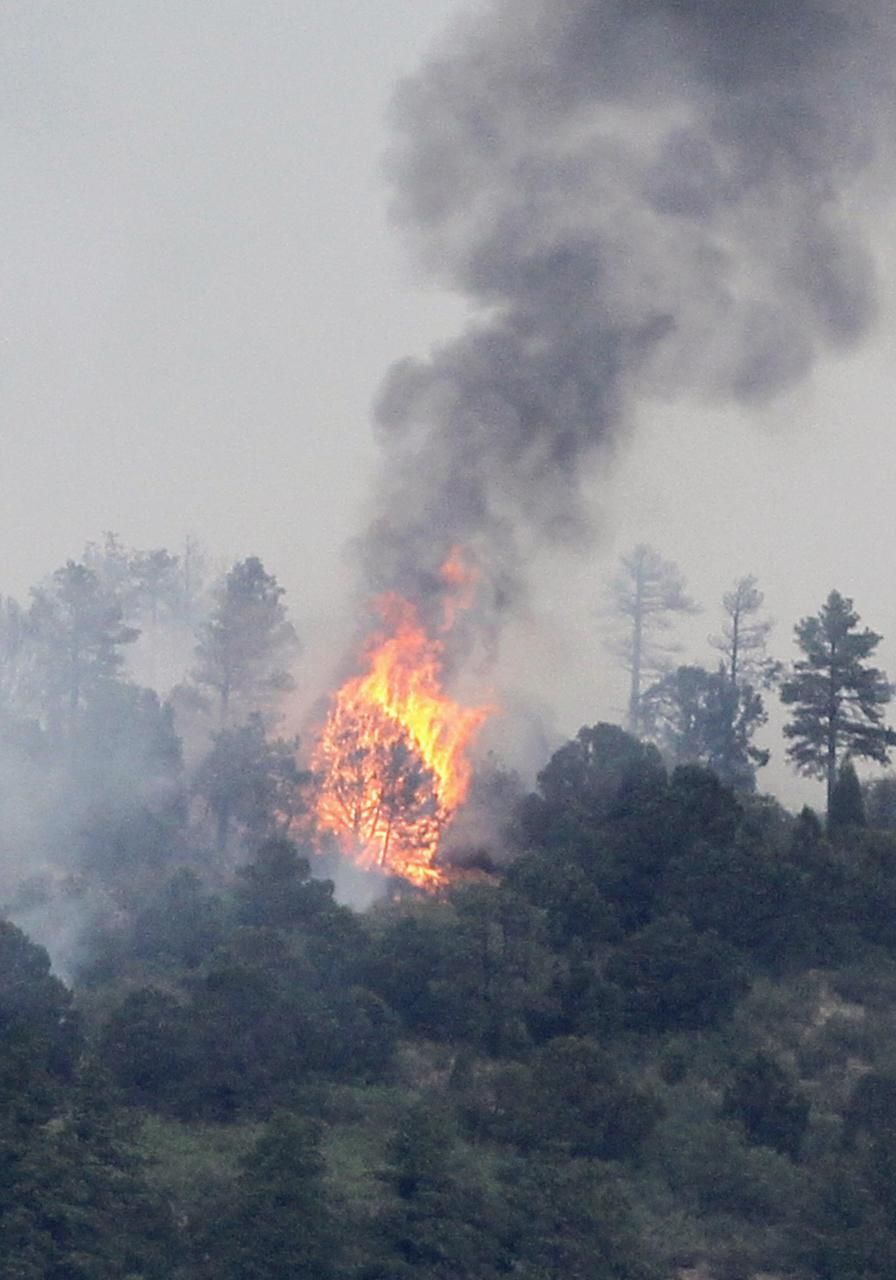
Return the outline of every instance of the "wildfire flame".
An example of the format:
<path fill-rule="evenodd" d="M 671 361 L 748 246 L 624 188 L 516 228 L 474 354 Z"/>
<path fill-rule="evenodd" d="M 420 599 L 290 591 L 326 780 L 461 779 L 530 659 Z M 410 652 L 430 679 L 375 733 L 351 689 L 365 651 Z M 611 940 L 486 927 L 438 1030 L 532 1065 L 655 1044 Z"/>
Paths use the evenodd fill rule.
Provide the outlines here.
<path fill-rule="evenodd" d="M 491 714 L 492 707 L 464 707 L 447 696 L 442 689 L 445 633 L 450 630 L 460 609 L 471 607 L 476 579 L 457 550 L 442 565 L 441 576 L 445 589 L 441 634 L 429 635 L 414 604 L 395 593 L 384 594 L 377 603 L 382 625 L 367 647 L 365 673 L 348 680 L 336 693 L 310 764 L 319 781 L 316 814 L 319 825 L 335 834 L 343 850 L 363 867 L 383 869 L 421 886 L 436 886 L 443 876 L 434 862 L 444 826 L 466 797 L 472 773 L 466 752 L 482 722 Z"/>

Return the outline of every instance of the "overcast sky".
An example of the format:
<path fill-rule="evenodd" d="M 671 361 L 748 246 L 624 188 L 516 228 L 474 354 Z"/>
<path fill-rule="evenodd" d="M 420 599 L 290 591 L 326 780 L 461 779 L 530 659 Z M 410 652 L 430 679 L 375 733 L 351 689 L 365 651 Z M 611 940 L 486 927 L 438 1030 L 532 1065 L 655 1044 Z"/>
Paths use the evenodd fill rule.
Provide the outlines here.
<path fill-rule="evenodd" d="M 349 605 L 343 546 L 361 527 L 377 451 L 369 408 L 388 364 L 460 329 L 464 302 L 439 292 L 419 272 L 388 216 L 390 193 L 383 171 L 387 108 L 396 79 L 415 70 L 460 0 L 6 0 L 0 7 L 0 199 L 3 251 L 0 287 L 0 409 L 3 425 L 0 590 L 22 596 L 36 580 L 108 529 L 138 547 L 176 546 L 192 533 L 221 561 L 257 553 L 287 588 L 294 618 L 314 646 Z M 708 660 L 704 635 L 718 627 L 716 601 L 737 575 L 756 573 L 777 623 L 775 652 L 789 658 L 793 621 L 818 607 L 832 586 L 853 597 L 865 621 L 885 634 L 882 661 L 896 677 L 896 576 L 888 568 L 894 525 L 894 276 L 889 249 L 892 202 L 859 193 L 855 210 L 870 226 L 883 282 L 882 322 L 858 353 L 826 360 L 800 388 L 756 412 L 643 402 L 632 438 L 594 474 L 592 494 L 602 533 L 587 556 L 553 556 L 537 567 L 531 615 L 509 632 L 494 685 L 532 696 L 557 735 L 621 710 L 625 686 L 602 652 L 597 612 L 602 584 L 620 553 L 643 539 L 680 564 L 707 613 L 687 625 L 688 655 Z M 796 781 L 778 756 L 767 778 L 788 801 L 820 796 Z"/>

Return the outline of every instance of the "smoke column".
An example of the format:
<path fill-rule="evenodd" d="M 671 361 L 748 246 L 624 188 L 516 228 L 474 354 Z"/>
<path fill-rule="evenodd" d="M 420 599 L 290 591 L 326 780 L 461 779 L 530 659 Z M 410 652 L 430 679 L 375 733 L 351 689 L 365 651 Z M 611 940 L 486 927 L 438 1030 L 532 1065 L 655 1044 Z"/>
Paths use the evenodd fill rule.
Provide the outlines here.
<path fill-rule="evenodd" d="M 375 406 L 385 459 L 375 518 L 364 542 L 366 579 L 377 587 L 397 585 L 423 598 L 448 547 L 461 542 L 478 554 L 500 603 L 522 588 L 526 556 L 545 541 L 586 541 L 589 521 L 580 486 L 598 456 L 623 435 L 638 395 L 761 403 L 804 377 L 822 352 L 858 343 L 876 317 L 874 270 L 867 244 L 850 221 L 848 197 L 857 180 L 870 172 L 892 124 L 896 8 L 888 0 L 496 0 L 459 25 L 421 74 L 401 85 L 394 106 L 395 142 L 390 160 L 398 219 L 432 279 L 468 299 L 472 318 L 466 331 L 424 360 L 408 359 L 391 368 Z"/>

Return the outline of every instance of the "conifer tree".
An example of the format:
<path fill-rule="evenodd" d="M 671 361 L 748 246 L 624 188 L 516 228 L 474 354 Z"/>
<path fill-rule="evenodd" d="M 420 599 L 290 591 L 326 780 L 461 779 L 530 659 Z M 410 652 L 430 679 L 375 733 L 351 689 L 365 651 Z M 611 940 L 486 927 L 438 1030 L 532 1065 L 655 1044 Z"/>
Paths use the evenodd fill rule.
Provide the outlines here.
<path fill-rule="evenodd" d="M 722 605 L 725 617 L 720 634 L 710 637 L 710 644 L 722 654 L 723 670 L 733 687 L 747 682 L 754 687 L 771 683 L 779 673 L 779 664 L 769 658 L 766 651 L 767 639 L 773 625 L 771 620 L 762 616 L 763 593 L 758 589 L 756 576 L 748 575 L 737 580 L 730 591 L 723 594 Z"/>
<path fill-rule="evenodd" d="M 717 687 L 715 725 L 720 734 L 714 759 L 709 762 L 725 781 L 742 789 L 752 789 L 755 784 L 755 769 L 768 761 L 769 753 L 752 747 L 750 740 L 753 734 L 767 719 L 761 688 L 770 688 L 780 678 L 781 664 L 767 655 L 766 644 L 773 622 L 762 614 L 764 597 L 753 574 L 738 579 L 722 598 L 724 620 L 720 633 L 710 637 L 710 642 L 722 655 L 718 676 L 727 688 Z"/>
<path fill-rule="evenodd" d="M 769 752 L 753 745 L 754 734 L 767 720 L 762 695 L 747 681 L 732 682 L 728 670 L 722 666 L 715 673 L 698 666 L 687 665 L 679 667 L 645 692 L 642 699 L 642 723 L 645 731 L 657 744 L 674 766 L 695 763 L 712 769 L 726 785 L 749 793 L 756 788 L 756 769 L 768 763 Z"/>
<path fill-rule="evenodd" d="M 232 722 L 235 711 L 263 713 L 277 696 L 294 686 L 288 667 L 299 646 L 296 634 L 282 602 L 284 591 L 273 575 L 267 573 L 258 557 L 251 557 L 234 565 L 216 593 L 216 603 L 208 622 L 202 627 L 196 652 L 199 663 L 193 675 L 197 683 L 217 694 L 221 726 L 226 727 Z"/>
<path fill-rule="evenodd" d="M 630 682 L 626 728 L 630 734 L 639 735 L 642 729 L 642 693 L 646 680 L 655 680 L 668 670 L 671 655 L 678 651 L 678 646 L 668 638 L 674 615 L 698 613 L 699 608 L 686 593 L 684 576 L 675 564 L 662 558 L 653 548 L 642 543 L 621 558 L 618 571 L 610 584 L 610 613 L 621 624 L 615 647 L 629 673 Z"/>
<path fill-rule="evenodd" d="M 828 832 L 851 827 L 863 827 L 867 825 L 864 802 L 861 786 L 853 764 L 847 758 L 840 767 L 837 780 L 831 794 L 828 816 Z"/>
<path fill-rule="evenodd" d="M 30 615 L 30 623 L 36 646 L 38 670 L 47 719 L 54 727 L 65 727 L 70 735 L 82 710 L 97 693 L 119 677 L 124 661 L 121 647 L 137 639 L 140 631 L 125 624 L 121 606 L 115 596 L 103 586 L 96 574 L 84 564 L 69 561 L 52 575 L 49 584 L 34 591 Z"/>
<path fill-rule="evenodd" d="M 866 663 L 882 638 L 868 628 L 858 630 L 859 616 L 853 609 L 853 601 L 832 590 L 818 614 L 803 619 L 795 626 L 796 640 L 803 654 L 781 687 L 782 702 L 794 708 L 792 718 L 783 731 L 789 740 L 788 755 L 800 773 L 825 780 L 829 810 L 840 762 L 846 755 L 888 763 L 890 747 L 896 742 L 896 733 L 884 724 L 884 708 L 891 698 L 893 690 L 883 671 Z"/>

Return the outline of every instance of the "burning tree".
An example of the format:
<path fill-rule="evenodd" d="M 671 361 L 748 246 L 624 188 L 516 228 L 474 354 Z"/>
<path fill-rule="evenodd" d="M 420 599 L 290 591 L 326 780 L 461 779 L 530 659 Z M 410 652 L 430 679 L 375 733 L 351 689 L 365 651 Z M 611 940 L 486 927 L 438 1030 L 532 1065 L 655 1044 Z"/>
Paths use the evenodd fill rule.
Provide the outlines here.
<path fill-rule="evenodd" d="M 318 759 L 324 761 L 327 782 L 318 807 L 318 816 L 323 825 L 349 833 L 365 864 L 385 869 L 399 863 L 405 871 L 417 862 L 420 853 L 436 846 L 447 816 L 439 796 L 438 779 L 426 765 L 403 728 L 377 709 L 339 705 L 335 710 L 320 745 Z M 429 879 L 426 859 L 418 865 L 420 875 Z"/>
<path fill-rule="evenodd" d="M 437 884 L 441 875 L 434 863 L 443 829 L 466 796 L 472 774 L 466 750 L 491 708 L 465 708 L 446 695 L 442 687 L 444 640 L 428 633 L 412 603 L 393 593 L 378 601 L 383 626 L 368 646 L 366 673 L 348 680 L 336 693 L 311 761 L 319 783 L 316 811 L 320 825 L 336 834 L 345 852 L 364 865 L 400 875 L 419 885 Z M 442 573 L 446 588 L 443 629 L 451 624 L 458 606 L 458 593 L 470 584 L 459 580 L 457 556 L 451 556 Z"/>

